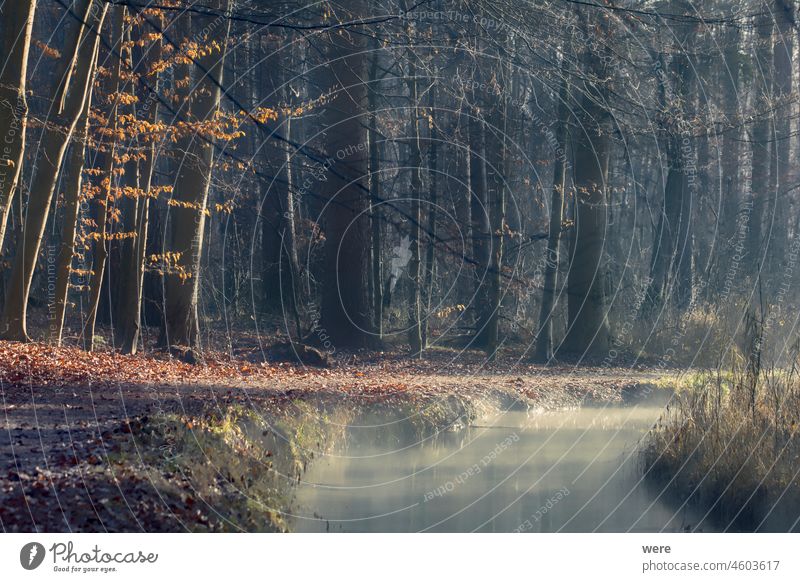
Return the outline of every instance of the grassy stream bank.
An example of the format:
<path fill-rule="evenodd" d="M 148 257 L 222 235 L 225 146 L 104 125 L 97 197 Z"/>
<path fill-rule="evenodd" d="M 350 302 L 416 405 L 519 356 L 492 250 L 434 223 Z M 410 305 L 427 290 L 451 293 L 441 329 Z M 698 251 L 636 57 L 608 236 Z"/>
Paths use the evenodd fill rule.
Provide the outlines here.
<path fill-rule="evenodd" d="M 183 524 L 189 531 L 291 531 L 291 522 L 285 515 L 291 512 L 294 486 L 317 455 L 326 454 L 334 444 L 344 439 L 347 425 L 355 423 L 366 414 L 380 414 L 402 425 L 403 429 L 420 438 L 445 430 L 459 430 L 471 422 L 488 403 L 448 396 L 420 402 L 397 400 L 391 402 L 350 401 L 345 404 L 326 401 L 293 400 L 276 410 L 256 410 L 239 406 L 229 407 L 224 413 L 190 418 L 168 415 L 150 419 L 119 450 L 113 461 L 133 467 L 146 474 L 160 496 L 198 507 L 197 519 Z"/>

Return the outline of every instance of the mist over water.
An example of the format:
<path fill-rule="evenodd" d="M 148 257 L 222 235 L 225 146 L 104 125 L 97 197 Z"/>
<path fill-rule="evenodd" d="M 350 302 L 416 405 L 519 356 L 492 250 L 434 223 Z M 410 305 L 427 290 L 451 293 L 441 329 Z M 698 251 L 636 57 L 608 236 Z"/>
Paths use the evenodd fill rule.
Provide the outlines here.
<path fill-rule="evenodd" d="M 297 490 L 293 530 L 303 532 L 391 532 L 424 531 L 449 532 L 594 532 L 677 532 L 689 529 L 711 531 L 707 524 L 698 524 L 698 517 L 689 509 L 676 507 L 658 488 L 644 483 L 636 445 L 662 413 L 662 407 L 651 404 L 637 406 L 585 408 L 545 412 L 507 412 L 482 420 L 462 431 L 441 433 L 420 443 L 409 437 L 408 423 L 392 423 L 380 427 L 376 421 L 348 429 L 347 441 L 335 454 L 319 458 L 310 468 Z"/>

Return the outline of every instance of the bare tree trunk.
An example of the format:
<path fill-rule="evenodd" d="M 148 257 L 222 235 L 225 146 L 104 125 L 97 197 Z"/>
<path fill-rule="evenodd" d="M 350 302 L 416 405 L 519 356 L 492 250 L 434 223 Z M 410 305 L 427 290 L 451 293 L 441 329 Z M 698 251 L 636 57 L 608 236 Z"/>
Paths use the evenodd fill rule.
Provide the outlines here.
<path fill-rule="evenodd" d="M 299 265 L 296 246 L 295 212 L 292 152 L 290 146 L 281 143 L 265 148 L 270 158 L 268 162 L 273 166 L 276 179 L 269 184 L 263 195 L 260 212 L 262 216 L 263 298 L 266 311 L 287 316 L 294 322 L 298 337 L 301 333 L 299 319 Z M 285 103 L 289 103 L 291 96 L 288 73 L 280 75 L 275 72 L 263 76 L 268 81 L 266 89 L 273 94 L 280 94 Z M 293 125 L 290 117 L 285 123 L 285 137 L 291 141 Z M 268 61 L 267 66 L 272 70 L 278 71 L 278 62 Z M 276 55 L 284 55 L 279 50 Z"/>
<path fill-rule="evenodd" d="M 575 206 L 575 225 L 573 231 L 570 267 L 567 283 L 568 303 L 568 329 L 563 346 L 565 351 L 590 356 L 598 355 L 608 348 L 610 338 L 605 303 L 603 256 L 605 248 L 607 200 L 607 162 L 609 153 L 610 115 L 605 105 L 607 92 L 603 84 L 607 78 L 607 61 L 600 55 L 584 49 L 587 78 L 581 82 L 582 106 L 578 112 L 580 130 L 576 142 L 574 162 Z"/>
<path fill-rule="evenodd" d="M 36 0 L 18 0 L 4 3 L 0 16 L 2 22 L 2 48 L 3 59 L 0 76 L 0 133 L 3 137 L 2 152 L 0 159 L 0 254 L 2 252 L 8 218 L 22 168 L 28 112 L 26 93 L 27 64 L 36 4 Z"/>
<path fill-rule="evenodd" d="M 264 305 L 269 312 L 280 313 L 288 306 L 290 312 L 283 315 L 290 315 L 294 322 L 299 317 L 297 303 L 299 265 L 297 256 L 294 211 L 294 202 L 291 165 L 291 151 L 284 145 L 277 150 L 277 177 L 263 193 L 263 202 L 261 206 L 262 222 L 262 242 L 264 298 Z M 291 137 L 291 121 L 286 122 L 286 136 Z"/>
<path fill-rule="evenodd" d="M 499 99 L 492 108 L 490 130 L 485 140 L 492 145 L 487 145 L 487 154 L 490 160 L 487 181 L 489 188 L 487 193 L 491 232 L 490 237 L 491 244 L 486 313 L 485 350 L 490 360 L 494 360 L 500 344 L 499 338 L 502 295 L 502 271 L 505 235 L 505 203 L 507 167 L 507 146 L 509 125 L 508 121 L 509 117 L 508 102 L 504 99 Z M 513 97 L 515 92 L 514 80 L 505 66 L 501 66 L 497 74 L 506 91 Z"/>
<path fill-rule="evenodd" d="M 189 276 L 185 278 L 178 273 L 168 272 L 165 278 L 165 338 L 171 352 L 190 362 L 197 362 L 200 354 L 198 307 L 200 284 L 200 263 L 203 249 L 207 203 L 210 188 L 213 165 L 213 144 L 196 136 L 191 142 L 186 156 L 182 164 L 172 199 L 177 205 L 173 207 L 169 250 L 180 257 L 179 264 Z M 213 51 L 197 59 L 199 80 L 191 106 L 191 119 L 199 122 L 210 121 L 219 107 L 221 95 L 220 86 L 222 82 L 230 20 L 226 20 L 221 45 L 221 52 Z M 214 19 L 194 15 L 199 26 L 205 22 L 211 27 Z M 226 9 L 229 3 L 218 0 L 212 5 L 219 9 Z"/>
<path fill-rule="evenodd" d="M 52 316 L 50 323 L 50 340 L 61 346 L 65 314 L 68 297 L 72 263 L 75 247 L 77 220 L 79 215 L 81 191 L 83 182 L 82 177 L 88 144 L 89 132 L 89 111 L 91 103 L 93 82 L 89 84 L 89 91 L 80 120 L 77 125 L 67 164 L 68 179 L 65 184 L 64 193 L 64 206 L 61 231 L 61 238 L 56 266 L 56 277 Z"/>
<path fill-rule="evenodd" d="M 426 250 L 425 282 L 424 287 L 426 296 L 424 320 L 422 328 L 422 346 L 427 348 L 429 340 L 429 322 L 430 324 L 436 261 L 437 209 L 439 203 L 438 196 L 438 142 L 440 138 L 436 119 L 434 115 L 436 108 L 436 84 L 429 89 L 429 101 L 428 105 L 431 117 L 429 134 L 430 134 L 428 155 L 429 195 L 427 230 L 428 242 Z"/>
<path fill-rule="evenodd" d="M 678 307 L 685 307 L 691 300 L 693 281 L 692 259 L 693 253 L 691 218 L 697 177 L 693 135 L 690 119 L 692 114 L 686 109 L 692 101 L 693 72 L 687 53 L 692 43 L 691 32 L 688 28 L 679 48 L 673 55 L 671 63 L 665 63 L 663 56 L 659 56 L 659 100 L 667 161 L 667 177 L 664 189 L 663 203 L 654 242 L 647 301 L 642 307 L 650 312 L 657 310 L 669 299 Z"/>
<path fill-rule="evenodd" d="M 791 128 L 790 123 L 792 106 L 789 100 L 792 93 L 792 58 L 794 45 L 792 25 L 796 16 L 793 3 L 788 0 L 776 0 L 774 9 L 777 32 L 773 48 L 773 65 L 774 69 L 773 90 L 773 98 L 777 108 L 771 116 L 774 124 L 774 154 L 775 172 L 773 180 L 775 187 L 776 199 L 774 204 L 772 237 L 768 255 L 771 259 L 771 272 L 777 273 L 785 261 L 788 240 L 790 208 L 787 190 L 789 183 L 790 170 Z"/>
<path fill-rule="evenodd" d="M 377 97 L 378 57 L 380 53 L 376 38 L 370 60 L 368 96 L 369 126 L 369 164 L 370 180 L 369 185 L 371 197 L 371 274 L 373 330 L 378 340 L 383 340 L 383 303 L 382 226 L 383 210 L 381 205 L 382 195 L 381 185 L 382 181 L 380 162 L 380 152 L 378 144 L 379 136 L 377 128 Z"/>
<path fill-rule="evenodd" d="M 718 230 L 717 239 L 721 245 L 715 251 L 723 261 L 729 261 L 733 254 L 732 250 L 737 244 L 736 240 L 741 198 L 739 186 L 739 170 L 742 163 L 740 156 L 740 142 L 741 136 L 738 94 L 739 90 L 738 80 L 740 63 L 739 50 L 740 34 L 737 28 L 729 27 L 723 34 L 723 57 L 724 66 L 719 69 L 724 113 L 728 121 L 727 127 L 723 128 L 722 139 L 720 208 L 718 214 Z"/>
<path fill-rule="evenodd" d="M 100 198 L 96 200 L 97 220 L 97 230 L 94 248 L 87 314 L 82 333 L 85 350 L 92 351 L 94 346 L 95 328 L 109 250 L 109 242 L 107 238 L 107 222 L 109 211 L 109 205 L 113 203 L 114 175 L 114 161 L 116 150 L 119 102 L 118 93 L 120 87 L 121 67 L 122 66 L 120 49 L 123 36 L 125 8 L 117 5 L 114 15 L 111 38 L 111 45 L 117 53 L 110 58 L 113 64 L 112 74 L 107 85 L 106 98 L 111 100 L 111 110 L 109 118 L 109 128 L 111 132 L 111 142 L 105 145 L 107 149 L 103 155 L 104 161 L 101 176 Z"/>
<path fill-rule="evenodd" d="M 282 276 L 286 282 L 289 299 L 289 306 L 298 338 L 302 335 L 299 307 L 299 295 L 301 287 L 299 278 L 300 272 L 297 248 L 295 213 L 295 204 L 293 190 L 294 186 L 292 168 L 293 164 L 291 151 L 287 146 L 284 150 L 284 164 L 286 168 L 286 175 L 288 186 L 283 204 L 284 208 L 282 215 L 282 247 L 287 267 Z M 287 120 L 287 138 L 291 139 L 292 133 L 292 121 Z M 284 89 L 288 103 L 289 93 L 289 87 L 285 85 Z"/>
<path fill-rule="evenodd" d="M 489 257 L 490 222 L 487 193 L 485 146 L 483 121 L 477 117 L 478 113 L 477 109 L 469 115 L 469 145 L 470 188 L 472 195 L 470 200 L 471 214 L 471 230 L 474 277 L 474 293 L 471 299 L 473 310 L 475 314 L 476 331 L 474 346 L 486 346 L 487 307 L 488 303 L 486 279 L 489 273 Z"/>
<path fill-rule="evenodd" d="M 423 184 L 422 179 L 422 159 L 420 138 L 418 86 L 415 57 L 410 50 L 408 58 L 409 91 L 411 104 L 410 149 L 409 165 L 411 172 L 410 189 L 411 207 L 410 244 L 411 256 L 408 267 L 411 281 L 411 295 L 409 309 L 409 342 L 412 354 L 420 355 L 423 349 L 421 280 L 421 223 L 422 219 L 421 202 Z"/>
<path fill-rule="evenodd" d="M 121 234 L 123 238 L 117 242 L 112 240 L 113 251 L 109 269 L 110 289 L 106 296 L 111 298 L 110 312 L 113 313 L 114 345 L 121 344 L 127 328 L 131 323 L 132 315 L 131 311 L 136 302 L 137 284 L 136 236 L 138 235 L 138 225 L 139 207 L 143 200 L 141 196 L 141 160 L 137 157 L 131 157 L 122 166 L 124 170 L 119 182 L 130 194 L 122 191 L 114 198 L 118 200 L 119 220 L 116 225 L 116 233 Z M 134 74 L 134 64 L 131 31 L 127 26 L 124 35 L 124 40 L 127 46 L 123 51 L 124 61 L 123 69 L 125 74 Z M 123 157 L 132 150 L 138 153 L 139 147 L 139 137 L 128 138 L 129 144 L 121 144 Z M 137 118 L 137 105 L 133 104 L 123 104 L 120 116 L 129 115 Z M 136 97 L 135 85 L 129 82 L 120 87 L 121 92 L 127 92 L 133 101 Z"/>
<path fill-rule="evenodd" d="M 473 220 L 472 216 L 471 167 L 471 147 L 456 147 L 456 171 L 455 176 L 464 176 L 463 180 L 456 184 L 456 195 L 453 201 L 453 213 L 458 223 L 463 245 L 462 251 L 465 256 L 475 256 L 473 243 L 474 239 L 472 230 Z M 460 272 L 456 299 L 459 304 L 464 305 L 468 304 L 472 301 L 471 297 L 473 292 L 473 269 L 468 267 Z"/>
<path fill-rule="evenodd" d="M 124 295 L 123 308 L 119 317 L 119 324 L 122 330 L 121 351 L 126 354 L 135 354 L 138 348 L 141 325 L 145 262 L 148 235 L 150 196 L 152 187 L 155 164 L 156 148 L 155 140 L 151 136 L 145 148 L 145 157 L 139 169 L 140 188 L 144 196 L 136 201 L 135 230 L 136 234 L 131 246 L 131 270 Z M 139 114 L 153 125 L 158 119 L 159 103 L 148 94 L 140 100 Z M 152 55 L 147 60 L 157 63 L 161 58 L 161 42 L 156 40 L 156 45 L 149 51 Z M 158 91 L 159 79 L 156 75 L 154 91 Z M 141 57 L 136 61 L 141 64 L 145 59 Z"/>
<path fill-rule="evenodd" d="M 142 191 L 146 194 L 143 198 L 137 201 L 135 238 L 133 239 L 131 273 L 125 295 L 125 306 L 119 321 L 122 332 L 120 348 L 123 354 L 133 354 L 137 353 L 141 327 L 142 307 L 146 251 L 147 246 L 149 207 L 149 194 L 151 190 L 154 165 L 155 147 L 153 143 L 148 149 L 141 173 Z"/>
<path fill-rule="evenodd" d="M 324 85 L 332 94 L 326 108 L 324 122 L 329 169 L 324 186 L 324 194 L 327 204 L 324 214 L 325 248 L 325 265 L 320 327 L 336 347 L 365 347 L 371 343 L 370 311 L 368 306 L 367 285 L 369 239 L 367 213 L 368 191 L 364 183 L 367 167 L 367 130 L 360 117 L 367 107 L 367 89 L 364 81 L 367 71 L 363 36 L 349 31 L 338 31 L 328 34 L 329 54 Z M 357 18 L 364 14 L 365 2 L 358 0 L 350 3 L 348 7 Z"/>
<path fill-rule="evenodd" d="M 556 129 L 556 139 L 557 149 L 554 153 L 554 171 L 549 220 L 549 228 L 546 253 L 539 327 L 535 348 L 535 358 L 541 361 L 550 360 L 553 356 L 553 324 L 556 290 L 558 283 L 558 272 L 560 259 L 559 252 L 564 206 L 564 192 L 566 181 L 566 132 L 569 109 L 567 101 L 570 92 L 566 77 L 562 79 L 558 107 L 558 117 Z"/>
<path fill-rule="evenodd" d="M 770 143 L 773 139 L 771 121 L 773 113 L 768 110 L 772 105 L 771 92 L 772 86 L 770 73 L 773 61 L 772 48 L 772 33 L 771 16 L 768 23 L 761 22 L 758 28 L 756 58 L 754 88 L 756 95 L 753 102 L 759 116 L 752 129 L 752 182 L 750 186 L 752 193 L 752 205 L 748 222 L 747 245 L 747 260 L 742 263 L 752 277 L 759 276 L 764 265 L 764 242 L 763 223 L 766 204 L 775 197 L 770 187 Z"/>
<path fill-rule="evenodd" d="M 85 104 L 95 62 L 100 30 L 108 5 L 100 0 L 82 0 L 77 11 L 89 26 L 77 25 L 67 34 L 70 58 L 61 58 L 56 78 L 60 84 L 56 91 L 49 123 L 44 128 L 40 146 L 42 154 L 37 161 L 31 180 L 29 200 L 26 213 L 23 237 L 14 260 L 1 326 L 3 339 L 29 341 L 26 326 L 28 298 L 35 268 L 59 171 L 66 149 Z"/>

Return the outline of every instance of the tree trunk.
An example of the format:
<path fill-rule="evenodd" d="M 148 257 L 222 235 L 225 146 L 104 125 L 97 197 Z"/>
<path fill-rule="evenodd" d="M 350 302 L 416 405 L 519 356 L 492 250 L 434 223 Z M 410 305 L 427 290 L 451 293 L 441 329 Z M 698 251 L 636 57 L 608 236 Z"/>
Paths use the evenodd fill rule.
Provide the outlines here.
<path fill-rule="evenodd" d="M 771 92 L 772 86 L 770 75 L 773 60 L 772 51 L 772 16 L 766 22 L 760 22 L 757 35 L 756 60 L 754 86 L 756 94 L 753 101 L 758 117 L 752 129 L 752 181 L 750 185 L 752 201 L 748 223 L 747 240 L 747 259 L 742 263 L 747 273 L 754 277 L 760 276 L 764 263 L 764 240 L 763 225 L 765 209 L 768 202 L 775 198 L 770 186 L 770 143 L 773 139 L 771 119 L 774 113 L 769 110 L 772 105 Z"/>
<path fill-rule="evenodd" d="M 722 258 L 721 273 L 724 275 L 738 242 L 738 222 L 740 210 L 739 169 L 741 164 L 740 155 L 740 143 L 741 137 L 739 107 L 739 85 L 738 81 L 740 61 L 739 52 L 740 35 L 738 29 L 731 27 L 723 32 L 723 57 L 724 66 L 719 69 L 723 108 L 728 123 L 722 129 L 721 175 L 717 238 L 719 248 L 713 250 Z M 720 287 L 725 281 L 717 281 Z"/>
<path fill-rule="evenodd" d="M 17 0 L 13 2 L 6 2 L 0 14 L 2 21 L 2 37 L 3 61 L 0 67 L 0 135 L 4 136 L 0 161 L 0 255 L 2 251 L 7 223 L 23 162 L 28 110 L 26 92 L 27 65 L 36 0 Z"/>
<path fill-rule="evenodd" d="M 452 214 L 457 219 L 458 233 L 462 246 L 460 250 L 464 256 L 475 256 L 474 249 L 474 239 L 472 231 L 472 223 L 471 160 L 471 148 L 460 146 L 455 148 L 456 166 L 455 179 L 451 178 L 455 182 L 455 194 L 452 201 Z M 459 271 L 456 295 L 456 302 L 460 305 L 469 305 L 473 301 L 472 296 L 474 291 L 473 274 L 475 267 L 466 264 L 466 268 Z"/>
<path fill-rule="evenodd" d="M 347 31 L 335 31 L 327 35 L 329 50 L 327 57 L 330 64 L 324 71 L 323 85 L 331 95 L 324 114 L 325 139 L 329 166 L 322 192 L 327 203 L 323 214 L 324 230 L 326 239 L 320 331 L 327 334 L 335 347 L 365 347 L 371 343 L 370 322 L 366 278 L 368 271 L 368 191 L 365 184 L 367 165 L 367 130 L 360 117 L 367 107 L 367 88 L 364 82 L 367 73 L 364 36 Z M 361 0 L 350 3 L 351 12 L 358 18 L 364 13 L 364 4 Z"/>
<path fill-rule="evenodd" d="M 165 342 L 172 353 L 190 362 L 198 361 L 200 354 L 198 307 L 200 284 L 200 264 L 203 250 L 207 205 L 213 166 L 213 144 L 199 137 L 195 137 L 190 142 L 187 154 L 183 159 L 173 193 L 173 206 L 171 216 L 171 234 L 168 249 L 179 256 L 178 266 L 182 268 L 182 272 L 167 271 L 165 279 Z M 220 104 L 227 39 L 230 28 L 230 20 L 226 20 L 220 44 L 222 51 L 213 51 L 197 59 L 198 81 L 191 105 L 191 121 L 202 123 L 211 121 Z M 192 15 L 200 29 L 205 24 L 211 29 L 215 19 L 204 16 Z M 214 8 L 226 10 L 229 3 L 222 0 L 213 3 Z"/>
<path fill-rule="evenodd" d="M 292 154 L 288 146 L 282 144 L 272 150 L 275 154 L 276 179 L 267 185 L 263 192 L 261 210 L 262 245 L 264 297 L 265 311 L 274 314 L 280 314 L 291 319 L 300 335 L 298 302 L 299 280 L 299 265 L 296 244 L 293 185 L 291 168 Z M 288 120 L 285 127 L 286 138 L 291 139 L 291 120 Z"/>
<path fill-rule="evenodd" d="M 489 158 L 487 182 L 489 188 L 487 193 L 490 224 L 490 262 L 488 274 L 488 281 L 486 314 L 485 349 L 490 360 L 494 360 L 500 344 L 499 338 L 502 295 L 502 272 L 505 232 L 505 204 L 507 165 L 508 117 L 510 113 L 505 99 L 499 99 L 492 107 L 490 130 L 486 136 L 487 144 L 487 154 Z M 513 85 L 514 81 L 504 65 L 498 72 L 498 81 L 504 85 L 504 89 L 513 97 L 515 92 Z"/>
<path fill-rule="evenodd" d="M 296 247 L 295 216 L 295 205 L 293 191 L 292 151 L 289 145 L 281 143 L 267 144 L 268 165 L 273 168 L 274 180 L 265 185 L 260 209 L 261 221 L 263 270 L 262 274 L 264 311 L 273 314 L 281 314 L 295 322 L 298 335 L 300 334 L 298 302 L 299 280 L 299 265 Z M 262 78 L 266 81 L 262 85 L 268 93 L 281 96 L 284 102 L 288 104 L 291 98 L 288 73 L 279 74 L 279 61 L 271 59 L 265 62 L 269 70 Z M 293 139 L 291 117 L 285 124 L 286 139 Z M 283 52 L 276 50 L 275 55 L 284 56 Z"/>
<path fill-rule="evenodd" d="M 103 158 L 99 199 L 96 200 L 96 212 L 97 230 L 94 248 L 87 314 L 83 329 L 84 350 L 93 351 L 96 321 L 105 275 L 105 269 L 109 251 L 109 240 L 107 240 L 107 224 L 109 209 L 114 200 L 113 193 L 115 180 L 114 175 L 119 103 L 118 92 L 120 87 L 121 67 L 121 53 L 117 52 L 111 59 L 113 69 L 106 88 L 106 98 L 110 100 L 111 110 L 109 117 L 109 127 L 111 131 L 111 142 L 104 146 L 108 149 L 103 154 Z M 111 47 L 121 47 L 123 35 L 125 8 L 118 5 L 115 10 L 111 38 Z"/>
<path fill-rule="evenodd" d="M 488 322 L 487 312 L 488 300 L 486 280 L 489 274 L 489 256 L 490 221 L 487 194 L 485 146 L 483 121 L 476 116 L 480 114 L 477 109 L 470 113 L 469 122 L 469 173 L 471 196 L 470 202 L 471 210 L 471 230 L 473 262 L 474 292 L 471 298 L 472 308 L 475 314 L 476 333 L 473 344 L 480 348 L 486 345 L 486 330 Z"/>
<path fill-rule="evenodd" d="M 792 77 L 793 31 L 792 27 L 795 17 L 794 4 L 786 0 L 775 0 L 776 35 L 773 48 L 774 77 L 773 82 L 773 97 L 776 109 L 771 116 L 774 124 L 774 155 L 775 173 L 773 179 L 776 197 L 772 214 L 773 223 L 771 243 L 767 252 L 771 260 L 771 271 L 776 274 L 785 263 L 788 241 L 790 208 L 788 193 L 790 170 L 791 128 L 790 123 L 792 106 L 789 100 L 792 92 Z"/>
<path fill-rule="evenodd" d="M 437 210 L 439 202 L 438 197 L 438 150 L 440 137 L 435 116 L 436 106 L 436 84 L 429 89 L 429 101 L 428 105 L 431 117 L 429 133 L 430 137 L 429 141 L 428 164 L 429 185 L 428 189 L 429 195 L 427 228 L 428 243 L 426 247 L 425 281 L 424 286 L 426 296 L 425 301 L 425 311 L 422 329 L 422 346 L 427 348 L 429 341 L 429 327 L 433 299 L 434 277 L 436 265 Z"/>
<path fill-rule="evenodd" d="M 124 335 L 134 330 L 126 331 L 126 327 L 132 324 L 132 311 L 136 305 L 137 283 L 137 246 L 139 207 L 144 200 L 140 195 L 141 189 L 141 160 L 132 156 L 123 166 L 124 172 L 120 179 L 121 185 L 134 195 L 126 195 L 124 191 L 114 197 L 118 200 L 119 220 L 116 226 L 116 233 L 123 235 L 121 240 L 112 242 L 114 250 L 109 268 L 110 292 L 106 295 L 111 297 L 111 312 L 114 316 L 112 321 L 114 328 L 114 345 L 121 345 Z M 128 74 L 133 73 L 134 62 L 132 47 L 123 50 L 124 62 L 124 72 Z M 122 154 L 127 155 L 131 149 L 138 153 L 140 146 L 138 137 L 128 138 L 128 144 L 123 144 Z M 137 104 L 122 106 L 121 115 L 130 115 L 137 119 Z M 136 97 L 135 86 L 131 83 L 127 83 L 119 90 L 129 94 L 132 99 Z M 125 32 L 125 43 L 131 44 L 131 32 L 129 26 Z"/>
<path fill-rule="evenodd" d="M 43 129 L 40 145 L 42 154 L 38 158 L 31 181 L 29 199 L 24 222 L 24 232 L 14 260 L 2 321 L 3 339 L 29 341 L 26 324 L 27 316 L 27 306 L 34 270 L 38 256 L 59 171 L 66 149 L 85 104 L 95 62 L 100 30 L 108 5 L 100 0 L 82 0 L 77 12 L 89 26 L 77 25 L 67 34 L 70 59 L 61 58 L 56 78 L 60 84 L 56 91 L 49 123 Z"/>
<path fill-rule="evenodd" d="M 71 277 L 71 267 L 74 253 L 77 221 L 79 215 L 81 191 L 83 182 L 82 177 L 88 144 L 89 132 L 89 111 L 91 103 L 93 82 L 89 84 L 89 91 L 80 120 L 77 125 L 68 160 L 66 173 L 68 177 L 64 189 L 64 206 L 61 230 L 61 238 L 56 265 L 56 278 L 49 332 L 50 340 L 60 346 L 62 342 L 66 306 L 68 301 L 69 285 Z"/>
<path fill-rule="evenodd" d="M 687 35 L 673 56 L 669 66 L 659 57 L 660 70 L 662 74 L 659 78 L 661 115 L 667 161 L 667 173 L 662 206 L 651 259 L 650 282 L 647 293 L 647 301 L 643 307 L 652 313 L 659 309 L 668 299 L 681 308 L 687 306 L 691 299 L 693 283 L 692 257 L 693 253 L 691 218 L 697 176 L 692 129 L 690 123 L 690 112 L 685 109 L 692 100 L 692 86 L 693 74 L 687 53 L 692 41 Z"/>
<path fill-rule="evenodd" d="M 411 257 L 408 266 L 411 283 L 411 295 L 409 309 L 409 342 L 412 354 L 420 356 L 423 349 L 421 279 L 421 223 L 422 219 L 421 206 L 422 190 L 423 186 L 422 177 L 422 158 L 420 138 L 418 91 L 415 58 L 412 51 L 409 51 L 408 80 L 411 106 L 410 140 L 409 147 L 410 156 L 408 165 L 411 171 L 410 188 L 409 194 L 411 201 L 410 247 Z"/>
<path fill-rule="evenodd" d="M 610 125 L 610 115 L 605 105 L 607 92 L 603 83 L 608 75 L 606 61 L 603 56 L 585 49 L 584 56 L 588 78 L 582 81 L 582 106 L 576 114 L 579 118 L 574 160 L 575 208 L 575 223 L 572 239 L 572 250 L 567 283 L 568 305 L 568 328 L 563 346 L 565 351 L 585 356 L 598 356 L 609 346 L 609 331 L 605 303 L 603 255 L 605 248 L 607 213 L 606 196 Z M 599 28 L 604 29 L 605 25 L 600 23 Z"/>
<path fill-rule="evenodd" d="M 124 304 L 119 317 L 119 325 L 122 331 L 120 348 L 123 354 L 136 354 L 138 347 L 141 329 L 145 263 L 149 226 L 150 199 L 156 156 L 156 147 L 155 136 L 148 136 L 148 140 L 144 148 L 144 157 L 138 170 L 140 186 L 143 197 L 136 200 L 135 233 L 131 246 L 130 271 L 124 295 Z M 158 119 L 159 105 L 157 100 L 151 98 L 150 94 L 143 92 L 139 100 L 139 115 L 153 125 Z M 156 40 L 154 46 L 149 50 L 147 59 L 142 55 L 137 55 L 136 63 L 160 61 L 162 53 L 161 40 Z M 155 75 L 153 91 L 159 91 L 159 77 Z"/>
<path fill-rule="evenodd" d="M 382 220 L 383 216 L 381 184 L 382 180 L 380 162 L 379 136 L 377 128 L 377 102 L 378 58 L 380 53 L 376 39 L 370 61 L 368 96 L 369 126 L 369 184 L 371 200 L 371 277 L 373 330 L 378 341 L 383 339 L 383 275 L 382 252 Z"/>
<path fill-rule="evenodd" d="M 549 361 L 553 356 L 553 322 L 560 257 L 559 253 L 564 205 L 564 192 L 566 181 L 566 133 L 569 110 L 568 103 L 569 89 L 566 78 L 562 79 L 558 107 L 558 117 L 556 129 L 556 147 L 553 171 L 554 171 L 549 220 L 549 225 L 543 282 L 542 299 L 539 321 L 539 328 L 535 348 L 535 358 L 540 361 Z"/>

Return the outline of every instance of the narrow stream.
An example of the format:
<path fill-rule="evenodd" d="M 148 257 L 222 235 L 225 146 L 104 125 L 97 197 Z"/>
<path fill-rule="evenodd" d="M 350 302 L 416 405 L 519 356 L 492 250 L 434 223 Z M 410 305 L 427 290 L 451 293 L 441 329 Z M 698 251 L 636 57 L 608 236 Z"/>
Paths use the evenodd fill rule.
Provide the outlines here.
<path fill-rule="evenodd" d="M 638 443 L 662 412 L 661 406 L 641 405 L 626 407 L 585 408 L 550 412 L 507 412 L 458 432 L 442 433 L 420 443 L 404 436 L 403 422 L 380 425 L 376 418 L 348 430 L 347 444 L 337 454 L 316 459 L 298 487 L 293 530 L 304 532 L 343 531 L 347 532 L 494 531 L 568 532 L 683 531 L 690 529 L 709 531 L 690 510 L 671 505 L 661 491 L 643 481 L 637 450 Z"/>

